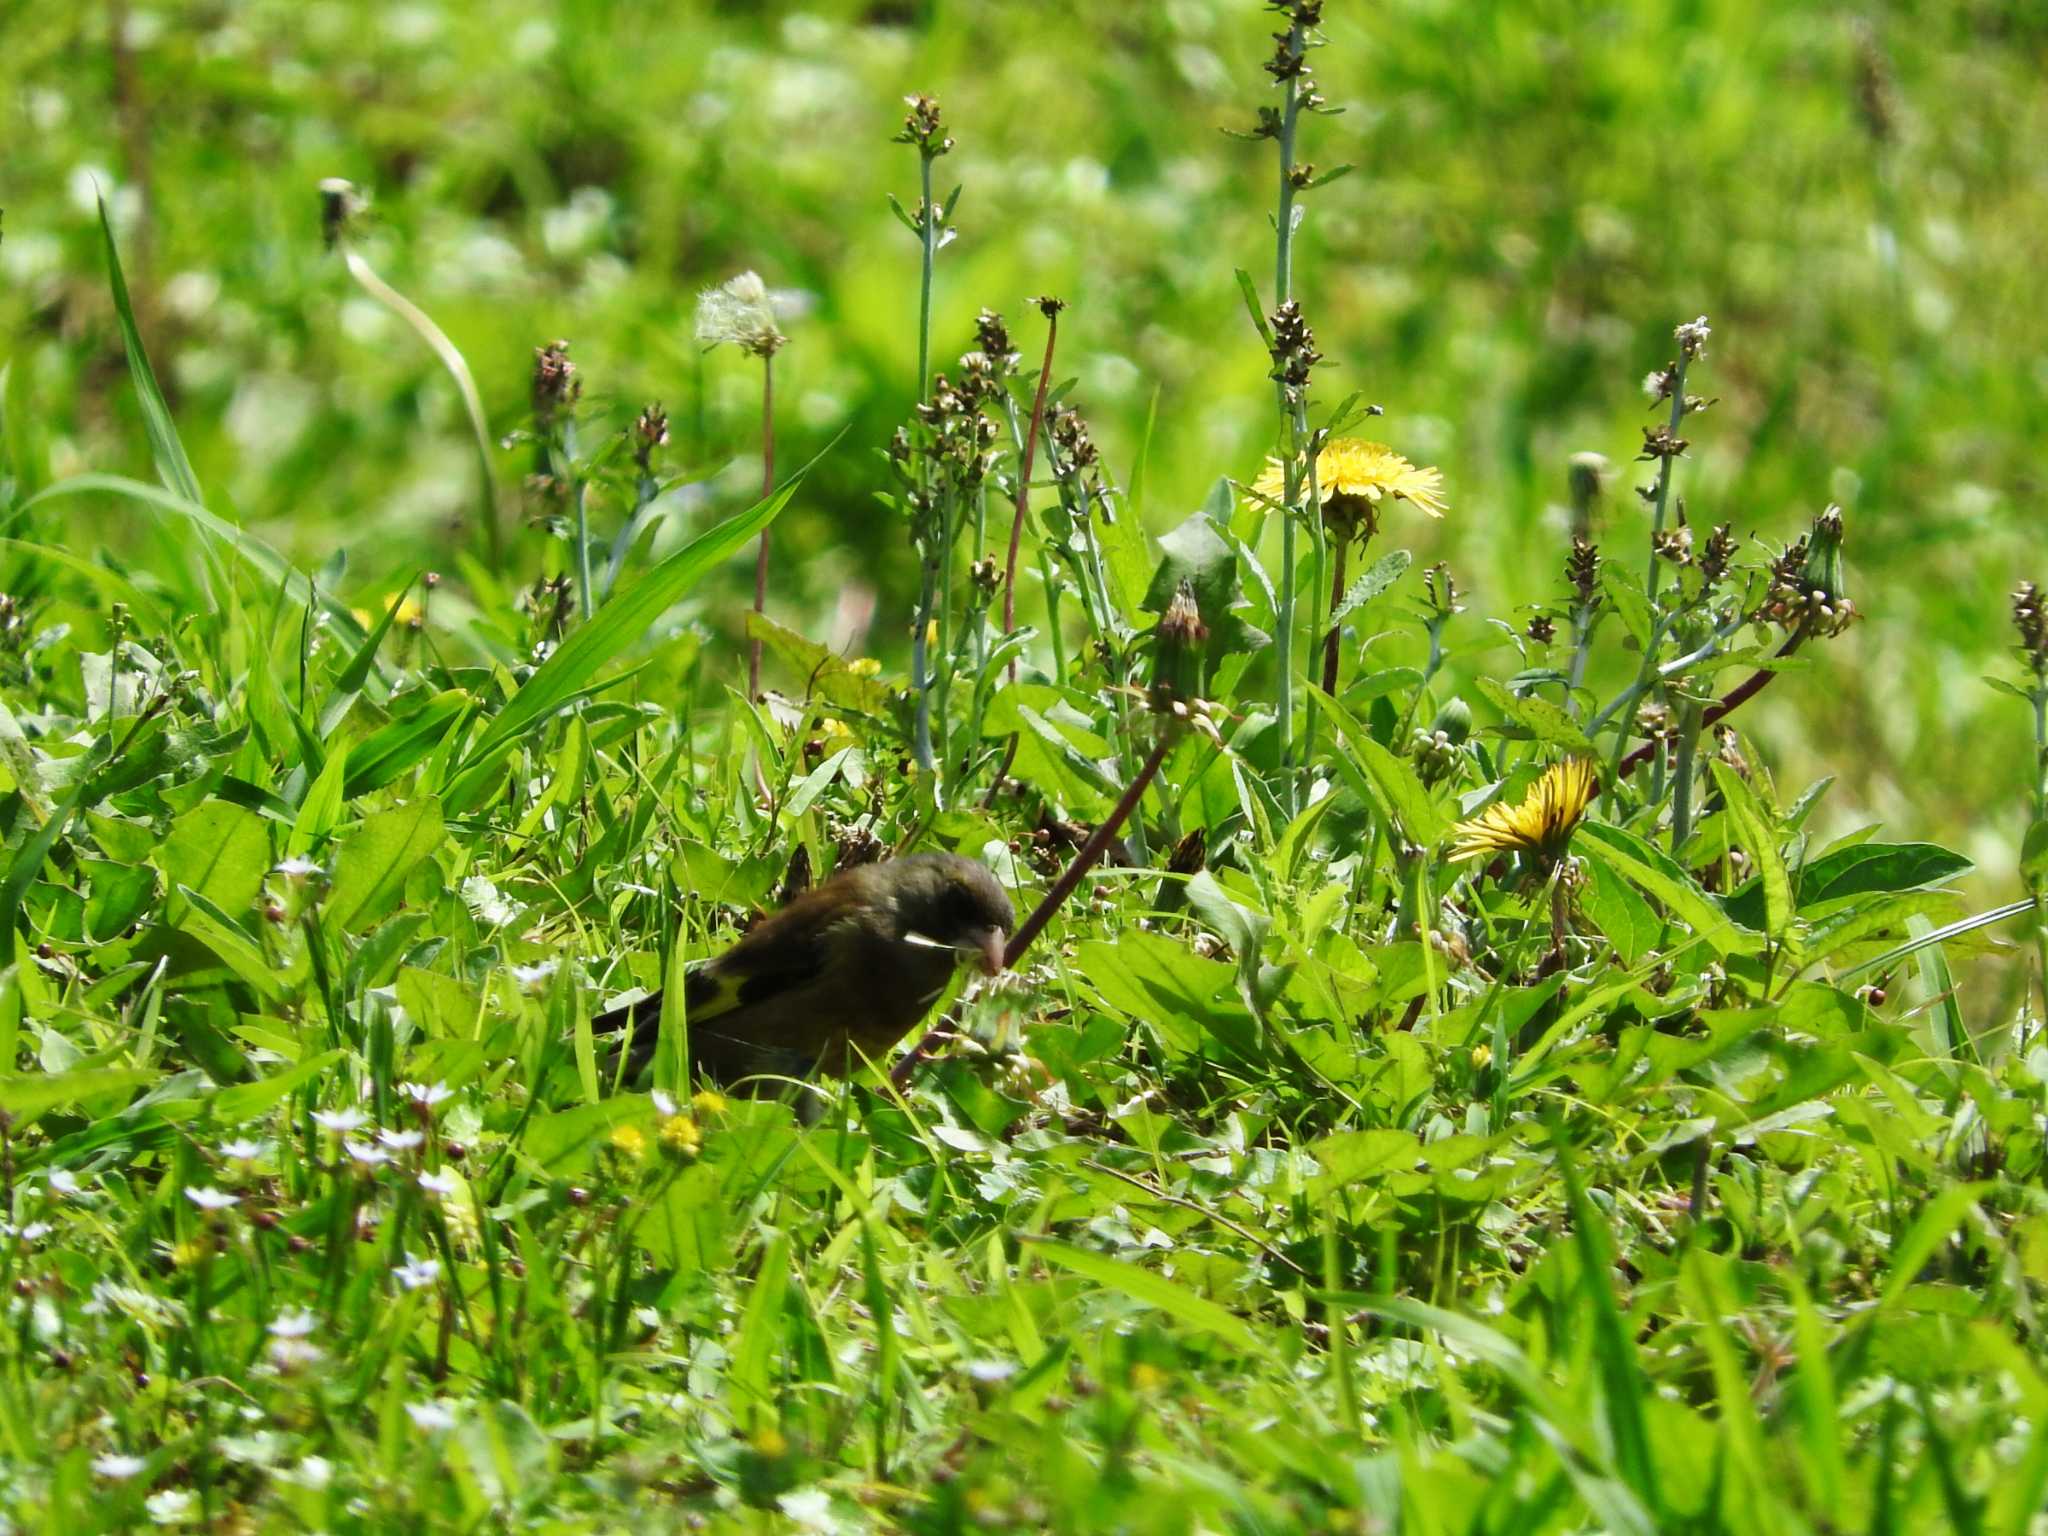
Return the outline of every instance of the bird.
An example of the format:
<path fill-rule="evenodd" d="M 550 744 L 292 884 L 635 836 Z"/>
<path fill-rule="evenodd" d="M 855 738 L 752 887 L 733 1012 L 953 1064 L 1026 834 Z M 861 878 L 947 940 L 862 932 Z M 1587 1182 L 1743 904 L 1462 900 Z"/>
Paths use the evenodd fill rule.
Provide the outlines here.
<path fill-rule="evenodd" d="M 684 1003 L 691 1071 L 724 1086 L 775 1092 L 786 1079 L 851 1075 L 865 1061 L 878 1060 L 928 1014 L 962 959 L 973 959 L 991 975 L 1001 971 L 1016 912 L 1008 896 L 986 865 L 955 853 L 925 853 L 843 870 L 760 922 L 730 948 L 692 970 L 685 979 Z M 620 1047 L 626 1081 L 638 1080 L 654 1058 L 663 998 L 658 991 L 614 1008 L 593 1022 L 597 1033 L 627 1033 Z"/>

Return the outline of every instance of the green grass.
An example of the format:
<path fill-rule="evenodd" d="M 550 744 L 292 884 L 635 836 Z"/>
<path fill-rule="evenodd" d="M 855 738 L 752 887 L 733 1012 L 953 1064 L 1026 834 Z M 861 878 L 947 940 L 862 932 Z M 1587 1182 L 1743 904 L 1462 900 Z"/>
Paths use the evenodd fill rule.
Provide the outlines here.
<path fill-rule="evenodd" d="M 990 3 L 807 8 L 217 6 L 130 13 L 43 8 L 9 23 L 0 533 L 0 1530 L 1200 1530 L 2038 1532 L 2048 1489 L 2040 941 L 2022 903 L 2043 869 L 2038 752 L 2005 599 L 2029 558 L 2043 392 L 2029 334 L 2047 35 L 2024 7 L 1974 3 L 1870 21 L 1760 4 L 1332 7 L 1299 157 L 1353 172 L 1305 194 L 1294 281 L 1322 357 L 1303 408 L 1443 469 L 1448 518 L 1384 501 L 1330 692 L 1319 688 L 1331 540 L 1244 490 L 1283 438 L 1262 328 L 1272 307 L 1274 145 L 1223 137 L 1269 102 L 1270 12 L 1201 1 L 1103 11 Z M 886 844 L 985 858 L 1029 908 L 1149 761 L 1135 816 L 1004 985 L 969 993 L 936 1060 L 787 1102 L 607 1080 L 593 1015 L 726 942 L 792 878 Z M 1005 312 L 1018 362 L 913 428 L 921 253 L 886 206 L 917 199 L 900 98 L 932 89 L 959 144 L 933 167 L 960 235 L 934 258 L 932 366 L 958 385 L 983 304 Z M 811 297 L 775 363 L 781 491 L 760 500 L 758 363 L 693 340 L 696 294 L 746 267 Z M 1692 564 L 1649 567 L 1640 383 L 1696 313 L 1713 317 L 1671 486 L 1695 533 Z M 1569 754 L 1604 765 L 1593 811 L 1522 857 L 1459 859 L 1468 820 Z M 1052 403 L 1086 410 L 1098 488 L 1069 417 L 1038 435 L 1013 638 L 973 560 L 1002 554 L 1044 336 L 1033 293 L 1065 297 Z M 1829 501 L 1843 507 L 1853 627 L 1823 638 L 1790 607 L 1844 596 L 1826 553 L 1768 570 Z M 1607 454 L 1591 608 L 1566 585 L 1570 454 Z M 916 536 L 933 561 L 929 768 L 909 690 Z M 764 702 L 742 694 L 753 537 L 774 523 Z M 533 349 L 566 336 L 583 395 L 533 421 Z M 343 174 L 372 194 L 340 251 L 322 251 L 317 182 Z M 1793 637 L 1807 642 L 1716 738 L 1699 718 Z M 634 418 L 659 398 L 670 440 L 635 463 Z M 1207 633 L 1176 641 L 1162 616 L 1183 580 Z M 1647 708 L 1671 747 L 1623 776 Z M 1726 521 L 1736 568 L 1709 581 L 1698 557 Z"/>

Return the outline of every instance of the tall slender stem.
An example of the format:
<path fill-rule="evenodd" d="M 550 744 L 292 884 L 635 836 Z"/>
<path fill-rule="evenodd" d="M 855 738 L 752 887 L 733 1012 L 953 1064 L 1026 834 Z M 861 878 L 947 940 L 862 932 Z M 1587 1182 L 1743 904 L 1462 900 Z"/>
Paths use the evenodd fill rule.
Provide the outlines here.
<path fill-rule="evenodd" d="M 1281 588 L 1276 638 L 1278 755 L 1285 803 L 1291 813 L 1297 800 L 1291 771 L 1293 694 L 1293 638 L 1296 598 L 1296 518 L 1302 492 L 1300 456 L 1305 449 L 1284 382 L 1275 387 L 1282 417 L 1295 431 L 1284 476 Z M 1296 193 L 1294 156 L 1300 107 L 1299 78 L 1290 76 L 1285 83 L 1278 143 L 1279 176 L 1275 260 L 1275 305 L 1284 306 L 1292 296 L 1292 253 Z M 1289 28 L 1289 47 L 1298 53 L 1304 45 L 1304 29 L 1298 21 Z"/>
<path fill-rule="evenodd" d="M 1688 700 L 1682 703 L 1678 725 L 1679 731 L 1672 794 L 1672 854 L 1678 858 L 1691 834 L 1693 791 L 1700 734 L 1702 710 L 1699 704 Z"/>
<path fill-rule="evenodd" d="M 594 615 L 595 600 L 588 520 L 586 480 L 577 469 L 574 424 L 565 421 L 562 435 L 563 463 L 573 485 L 574 540 L 577 564 L 577 597 L 580 617 L 587 623 Z"/>
<path fill-rule="evenodd" d="M 1018 469 L 1016 502 L 1008 549 L 1004 583 L 1003 627 L 1006 635 L 1015 628 L 1015 584 L 1022 530 L 1028 514 L 1029 490 L 1038 435 L 1041 429 L 1057 337 L 1057 308 L 1047 308 L 1048 328 L 1045 350 L 1031 415 L 1025 434 Z M 1010 674 L 1015 677 L 1015 664 L 1013 660 Z"/>
<path fill-rule="evenodd" d="M 775 480 L 775 442 L 774 438 L 772 353 L 763 356 L 762 446 L 763 471 L 762 495 L 764 499 L 773 493 Z M 764 614 L 770 555 L 770 531 L 764 527 L 760 535 L 755 572 L 754 609 L 755 614 Z M 757 636 L 751 643 L 749 659 L 749 699 L 757 699 L 760 694 L 761 641 Z"/>
<path fill-rule="evenodd" d="M 1661 459 L 1655 494 L 1652 533 L 1646 580 L 1646 595 L 1653 608 L 1656 602 L 1659 580 L 1658 538 L 1664 529 L 1671 486 L 1675 471 L 1676 454 L 1669 454 Z M 1685 411 L 1684 387 L 1689 357 L 1682 343 L 1672 373 L 1672 406 L 1668 426 L 1669 436 L 1676 439 Z"/>
<path fill-rule="evenodd" d="M 1324 643 L 1322 691 L 1332 697 L 1336 695 L 1340 656 L 1340 639 L 1339 626 L 1334 617 L 1344 591 L 1348 541 L 1340 537 L 1335 544 L 1333 577 L 1330 589 L 1329 623 Z"/>
<path fill-rule="evenodd" d="M 915 394 L 918 400 L 924 399 L 930 383 L 930 349 L 931 315 L 938 212 L 932 201 L 934 156 L 920 151 L 921 199 L 919 218 L 921 241 L 921 273 L 919 317 L 918 370 Z"/>

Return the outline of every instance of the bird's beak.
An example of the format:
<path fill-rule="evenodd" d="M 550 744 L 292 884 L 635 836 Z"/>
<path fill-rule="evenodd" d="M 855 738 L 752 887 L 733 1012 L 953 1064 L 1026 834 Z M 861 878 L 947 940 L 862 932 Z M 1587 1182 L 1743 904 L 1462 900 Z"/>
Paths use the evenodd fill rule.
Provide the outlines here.
<path fill-rule="evenodd" d="M 977 951 L 987 973 L 992 976 L 1001 973 L 1005 964 L 1007 936 L 1001 928 L 989 928 L 980 931 L 977 936 Z"/>

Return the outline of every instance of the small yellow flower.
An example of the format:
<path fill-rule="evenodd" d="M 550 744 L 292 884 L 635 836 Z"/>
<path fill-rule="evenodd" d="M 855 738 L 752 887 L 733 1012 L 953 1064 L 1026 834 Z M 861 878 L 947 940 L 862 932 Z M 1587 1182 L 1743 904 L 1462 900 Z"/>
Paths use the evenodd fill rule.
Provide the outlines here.
<path fill-rule="evenodd" d="M 1482 1070 L 1489 1066 L 1494 1058 L 1490 1045 L 1482 1043 L 1471 1048 L 1470 1057 L 1472 1066 L 1476 1069 Z"/>
<path fill-rule="evenodd" d="M 666 1154 L 687 1160 L 695 1158 L 701 1149 L 702 1135 L 699 1126 L 690 1116 L 678 1114 L 664 1120 L 657 1131 L 658 1141 Z"/>
<path fill-rule="evenodd" d="M 703 1118 L 713 1118 L 724 1114 L 727 1108 L 727 1102 L 722 1095 L 708 1089 L 699 1091 L 693 1095 L 690 1102 L 697 1115 Z"/>
<path fill-rule="evenodd" d="M 1436 519 L 1446 512 L 1441 472 L 1433 467 L 1418 467 L 1385 445 L 1356 438 L 1336 438 L 1327 443 L 1316 458 L 1317 491 L 1327 525 L 1342 537 L 1368 536 L 1377 531 L 1380 506 L 1387 497 L 1407 501 Z M 1258 494 L 1277 502 L 1285 493 L 1285 465 L 1271 458 L 1252 488 Z"/>
<path fill-rule="evenodd" d="M 1498 801 L 1484 809 L 1478 816 L 1452 827 L 1453 861 L 1491 857 L 1503 853 L 1526 853 L 1546 864 L 1554 864 L 1564 856 L 1572 834 L 1599 788 L 1593 764 L 1587 759 L 1574 757 L 1550 766 L 1523 800 L 1511 806 Z"/>
<path fill-rule="evenodd" d="M 194 1267 L 206 1259 L 211 1251 L 211 1244 L 205 1238 L 193 1238 L 181 1241 L 172 1246 L 169 1252 L 170 1263 L 181 1270 Z"/>
<path fill-rule="evenodd" d="M 610 1132 L 609 1143 L 611 1147 L 628 1161 L 637 1161 L 645 1156 L 647 1149 L 647 1139 L 644 1133 L 636 1127 L 629 1125 L 619 1125 Z"/>
<path fill-rule="evenodd" d="M 879 675 L 881 671 L 881 664 L 878 659 L 870 657 L 858 657 L 847 663 L 847 670 L 853 675 L 863 677 L 871 677 Z"/>
<path fill-rule="evenodd" d="M 1137 1392 L 1150 1394 L 1168 1385 L 1171 1379 L 1168 1373 L 1148 1362 L 1141 1361 L 1132 1365 L 1129 1378 L 1131 1387 Z"/>
<path fill-rule="evenodd" d="M 752 1436 L 752 1449 L 765 1459 L 779 1459 L 788 1454 L 790 1447 L 786 1437 L 774 1426 L 764 1426 Z"/>

